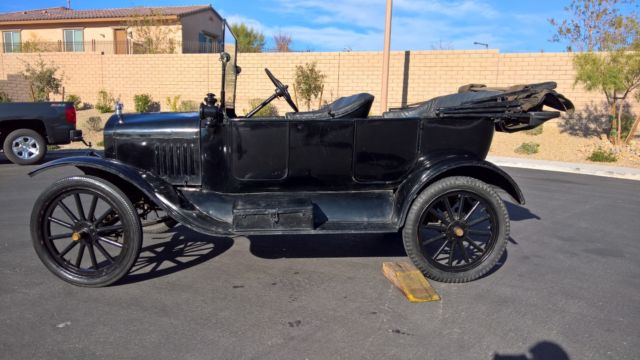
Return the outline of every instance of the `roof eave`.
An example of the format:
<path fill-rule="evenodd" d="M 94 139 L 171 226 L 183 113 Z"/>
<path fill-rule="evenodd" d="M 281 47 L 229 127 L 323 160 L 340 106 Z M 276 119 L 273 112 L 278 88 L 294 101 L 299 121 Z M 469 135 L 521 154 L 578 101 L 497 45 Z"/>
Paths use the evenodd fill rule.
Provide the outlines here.
<path fill-rule="evenodd" d="M 126 22 L 136 18 L 134 15 L 130 17 L 123 17 L 101 18 L 86 18 L 64 19 L 35 20 L 9 21 L 0 21 L 0 26 L 14 25 L 28 25 L 49 24 L 72 23 L 87 23 L 122 22 Z M 173 20 L 178 21 L 180 18 L 176 15 L 170 15 L 166 16 L 156 17 L 161 20 Z"/>

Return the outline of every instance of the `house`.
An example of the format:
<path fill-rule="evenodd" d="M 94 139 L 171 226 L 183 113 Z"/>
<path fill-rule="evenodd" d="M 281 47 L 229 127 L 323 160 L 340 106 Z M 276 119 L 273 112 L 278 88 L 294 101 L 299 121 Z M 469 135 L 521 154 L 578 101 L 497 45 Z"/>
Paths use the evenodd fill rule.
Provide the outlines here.
<path fill-rule="evenodd" d="M 63 7 L 50 8 L 7 13 L 0 13 L 0 25 L 2 49 L 4 53 L 27 52 L 96 52 L 106 54 L 171 53 L 203 53 L 217 52 L 223 36 L 223 18 L 209 5 L 197 6 L 153 7 L 140 7 L 109 9 L 79 10 Z"/>

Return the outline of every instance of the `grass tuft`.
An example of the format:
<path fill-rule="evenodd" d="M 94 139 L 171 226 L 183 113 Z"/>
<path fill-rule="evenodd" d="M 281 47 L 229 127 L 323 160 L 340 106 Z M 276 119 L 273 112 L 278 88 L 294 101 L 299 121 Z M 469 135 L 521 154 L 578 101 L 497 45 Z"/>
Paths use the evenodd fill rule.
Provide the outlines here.
<path fill-rule="evenodd" d="M 527 142 L 529 143 L 524 143 L 519 146 L 519 147 L 515 149 L 515 152 L 521 154 L 525 154 L 529 155 L 538 153 L 540 145 L 537 143 L 531 142 Z"/>
<path fill-rule="evenodd" d="M 594 150 L 590 156 L 587 159 L 594 162 L 615 162 L 617 161 L 617 157 L 615 153 L 614 153 L 610 150 L 605 150 L 599 147 L 598 149 Z"/>

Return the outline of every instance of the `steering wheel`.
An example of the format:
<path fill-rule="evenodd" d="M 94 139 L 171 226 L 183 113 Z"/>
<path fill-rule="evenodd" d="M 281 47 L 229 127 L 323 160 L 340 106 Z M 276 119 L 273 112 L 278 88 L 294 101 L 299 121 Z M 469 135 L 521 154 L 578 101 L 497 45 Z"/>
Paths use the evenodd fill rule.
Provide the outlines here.
<path fill-rule="evenodd" d="M 276 87 L 276 93 L 277 97 L 283 97 L 294 111 L 295 113 L 299 112 L 298 108 L 292 99 L 290 94 L 288 90 L 288 86 L 284 84 L 273 75 L 269 69 L 265 68 L 266 73 L 269 78 Z"/>

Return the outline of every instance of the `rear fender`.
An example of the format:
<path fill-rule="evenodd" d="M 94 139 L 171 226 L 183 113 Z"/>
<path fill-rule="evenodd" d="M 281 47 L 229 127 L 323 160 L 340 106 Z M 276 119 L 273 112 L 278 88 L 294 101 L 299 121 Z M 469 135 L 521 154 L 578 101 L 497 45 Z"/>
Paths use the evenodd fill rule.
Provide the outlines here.
<path fill-rule="evenodd" d="M 170 217 L 197 231 L 214 235 L 229 235 L 229 227 L 226 222 L 212 218 L 204 214 L 195 207 L 173 186 L 162 179 L 154 175 L 113 159 L 106 159 L 96 156 L 80 156 L 60 159 L 49 162 L 29 173 L 31 177 L 52 169 L 67 166 L 74 166 L 86 174 L 98 177 L 113 183 L 126 193 L 131 193 L 131 186 L 140 192 L 159 207 L 167 212 Z"/>
<path fill-rule="evenodd" d="M 399 225 L 403 226 L 406 217 L 413 202 L 424 189 L 431 184 L 443 178 L 454 176 L 463 176 L 472 177 L 499 188 L 503 190 L 521 205 L 525 205 L 525 199 L 520 188 L 512 178 L 504 171 L 495 165 L 487 161 L 464 156 L 453 158 L 448 158 L 434 163 L 425 161 L 407 178 L 399 188 L 396 197 L 394 212 Z"/>

